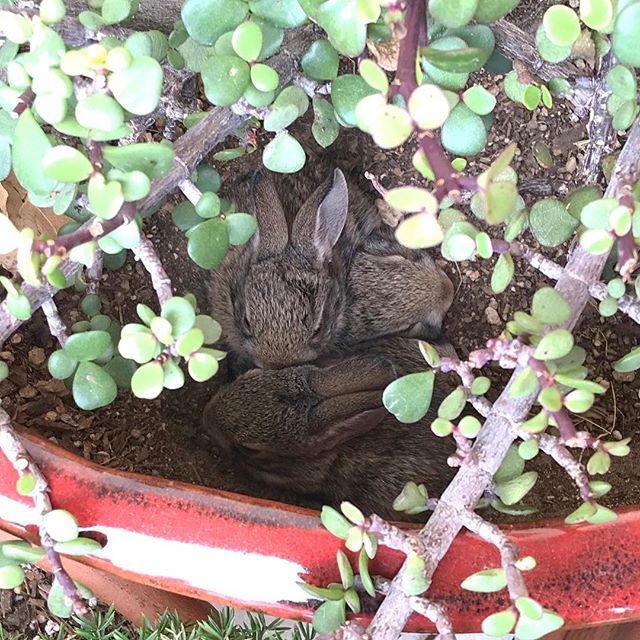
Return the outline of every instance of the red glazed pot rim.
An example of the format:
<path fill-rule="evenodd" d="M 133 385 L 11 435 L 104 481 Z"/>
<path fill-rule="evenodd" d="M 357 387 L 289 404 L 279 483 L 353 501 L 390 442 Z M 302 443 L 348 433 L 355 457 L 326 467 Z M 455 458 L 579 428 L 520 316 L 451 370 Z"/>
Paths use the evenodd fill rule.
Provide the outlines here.
<path fill-rule="evenodd" d="M 20 433 L 24 443 L 49 480 L 53 507 L 68 509 L 77 517 L 80 527 L 108 541 L 99 553 L 82 558 L 82 562 L 142 583 L 216 603 L 261 611 L 276 616 L 309 620 L 317 603 L 297 584 L 301 581 L 323 586 L 339 579 L 334 555 L 343 543 L 323 529 L 316 511 L 179 482 L 99 467 L 32 434 Z M 562 615 L 569 626 L 585 626 L 640 618 L 640 510 L 633 506 L 617 510 L 617 521 L 600 525 L 565 525 L 561 519 L 542 520 L 532 527 L 530 523 L 503 527 L 520 549 L 520 556 L 533 555 L 538 566 L 525 576 L 532 596 Z M 428 596 L 446 605 L 456 632 L 477 631 L 484 617 L 509 605 L 506 593 L 480 594 L 463 591 L 458 585 L 466 576 L 481 569 L 500 566 L 497 549 L 465 531 L 458 536 L 436 572 Z M 30 499 L 15 493 L 16 474 L 9 461 L 0 455 L 0 527 L 36 542 L 36 516 Z M 397 572 L 404 556 L 382 547 L 370 567 L 371 573 L 391 577 Z M 413 616 L 406 630 L 430 631 L 433 627 L 420 616 Z M 372 613 L 356 616 L 365 622 Z"/>

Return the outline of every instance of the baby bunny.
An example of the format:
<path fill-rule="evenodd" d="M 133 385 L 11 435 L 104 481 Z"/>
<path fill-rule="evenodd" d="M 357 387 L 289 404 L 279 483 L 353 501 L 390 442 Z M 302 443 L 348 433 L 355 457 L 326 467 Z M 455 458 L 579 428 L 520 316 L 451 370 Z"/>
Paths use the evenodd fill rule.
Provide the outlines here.
<path fill-rule="evenodd" d="M 407 250 L 394 239 L 392 229 L 384 223 L 378 211 L 354 184 L 348 183 L 343 173 L 337 168 L 314 192 L 294 215 L 283 207 L 271 175 L 263 170 L 241 186 L 237 198 L 240 206 L 256 214 L 259 230 L 249 246 L 231 252 L 212 278 L 212 313 L 221 323 L 227 348 L 238 356 L 241 370 L 252 366 L 275 368 L 312 361 L 364 340 L 390 335 L 432 338 L 439 334 L 442 320 L 452 301 L 453 285 L 425 251 Z M 289 191 L 299 193 L 300 185 Z"/>
<path fill-rule="evenodd" d="M 337 247 L 347 219 L 348 197 L 344 176 L 339 170 L 320 184 L 289 223 L 270 174 L 264 171 L 255 174 L 236 198 L 237 206 L 256 215 L 258 230 L 248 246 L 231 251 L 221 266 L 212 275 L 212 313 L 222 326 L 226 347 L 237 355 L 240 368 L 254 366 L 275 368 L 314 360 L 328 349 L 344 322 L 346 264 Z"/>
<path fill-rule="evenodd" d="M 335 506 L 345 499 L 351 501 L 367 513 L 374 512 L 385 518 L 397 518 L 401 515 L 393 510 L 392 503 L 408 481 L 424 482 L 431 493 L 440 494 L 454 474 L 445 461 L 452 450 L 451 443 L 432 434 L 428 427 L 433 415 L 416 424 L 400 424 L 382 405 L 382 391 L 396 376 L 391 362 L 381 357 L 353 357 L 323 368 L 308 364 L 279 370 L 250 370 L 221 389 L 209 403 L 204 411 L 203 426 L 225 455 L 259 483 L 290 490 L 312 502 L 328 503 Z M 441 401 L 442 391 L 436 388 L 433 402 Z"/>

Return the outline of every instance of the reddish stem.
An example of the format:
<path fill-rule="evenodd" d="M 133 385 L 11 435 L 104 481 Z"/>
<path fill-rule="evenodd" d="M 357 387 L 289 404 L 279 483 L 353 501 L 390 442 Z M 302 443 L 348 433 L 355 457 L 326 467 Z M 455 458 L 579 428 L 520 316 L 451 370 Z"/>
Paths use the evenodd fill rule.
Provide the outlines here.
<path fill-rule="evenodd" d="M 70 249 L 104 236 L 121 226 L 132 221 L 136 214 L 136 202 L 126 202 L 115 217 L 109 220 L 96 219 L 74 232 L 48 240 L 34 240 L 32 250 L 47 257 L 58 255 L 65 258 Z"/>

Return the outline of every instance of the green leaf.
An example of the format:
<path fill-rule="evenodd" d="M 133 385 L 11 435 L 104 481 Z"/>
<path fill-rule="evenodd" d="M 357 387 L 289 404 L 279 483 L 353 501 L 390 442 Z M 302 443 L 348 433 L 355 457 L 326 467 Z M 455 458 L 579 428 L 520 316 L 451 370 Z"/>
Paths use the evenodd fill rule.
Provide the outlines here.
<path fill-rule="evenodd" d="M 514 263 L 511 254 L 507 252 L 507 253 L 500 254 L 492 272 L 491 283 L 492 290 L 497 294 L 501 293 L 506 290 L 512 279 L 514 274 Z"/>
<path fill-rule="evenodd" d="M 640 347 L 637 347 L 614 363 L 613 367 L 615 371 L 622 372 L 631 372 L 640 369 Z"/>
<path fill-rule="evenodd" d="M 257 228 L 256 217 L 246 213 L 235 213 L 227 215 L 226 220 L 228 228 L 229 238 L 229 243 L 234 246 L 245 244 L 254 234 Z"/>
<path fill-rule="evenodd" d="M 478 434 L 481 428 L 481 424 L 479 420 L 474 416 L 465 416 L 459 421 L 458 427 L 460 434 L 467 438 L 475 438 Z"/>
<path fill-rule="evenodd" d="M 252 61 L 256 60 L 262 48 L 263 39 L 262 32 L 258 24 L 254 22 L 245 22 L 237 26 L 232 35 L 232 45 L 236 54 L 246 61 Z"/>
<path fill-rule="evenodd" d="M 544 287 L 537 291 L 534 295 L 532 303 L 532 314 L 536 319 L 545 324 L 559 324 L 567 322 L 570 318 L 571 311 L 569 306 L 561 294 L 551 287 Z"/>
<path fill-rule="evenodd" d="M 317 587 L 313 585 L 309 585 L 302 582 L 296 584 L 298 584 L 301 588 L 315 597 L 324 600 L 333 600 L 335 601 L 344 599 L 344 592 L 340 585 L 335 584 L 328 588 Z"/>
<path fill-rule="evenodd" d="M 61 554 L 78 556 L 92 554 L 99 550 L 103 547 L 98 541 L 91 538 L 81 537 L 77 537 L 76 539 L 66 542 L 57 542 L 54 547 L 57 552 Z"/>
<path fill-rule="evenodd" d="M 515 629 L 515 637 L 519 640 L 537 640 L 562 627 L 564 623 L 563 618 L 551 610 L 543 609 L 542 615 L 537 619 L 531 619 L 521 614 Z"/>
<path fill-rule="evenodd" d="M 188 363 L 188 370 L 191 377 L 197 382 L 203 382 L 213 377 L 218 370 L 219 366 L 215 350 L 203 348 L 190 357 Z"/>
<path fill-rule="evenodd" d="M 393 505 L 394 510 L 404 512 L 410 515 L 421 513 L 427 510 L 426 504 L 428 497 L 427 489 L 423 483 L 419 485 L 412 481 L 404 485 L 402 492 L 395 498 Z"/>
<path fill-rule="evenodd" d="M 354 583 L 354 576 L 352 568 L 346 555 L 342 550 L 338 550 L 336 556 L 338 566 L 342 584 L 344 589 L 350 589 Z"/>
<path fill-rule="evenodd" d="M 54 579 L 47 598 L 47 606 L 50 613 L 62 618 L 70 618 L 73 612 L 73 607 L 69 600 L 65 595 L 63 590 L 58 581 Z M 77 590 L 82 598 L 89 599 L 93 596 L 90 591 L 80 583 L 74 581 Z"/>
<path fill-rule="evenodd" d="M 111 336 L 105 331 L 86 331 L 88 332 L 79 333 L 69 336 L 64 346 L 64 351 L 69 358 L 82 362 L 93 360 L 101 355 L 111 343 Z"/>
<path fill-rule="evenodd" d="M 202 218 L 197 214 L 194 206 L 190 201 L 186 200 L 173 207 L 172 215 L 172 219 L 175 225 L 182 231 L 186 231 L 199 224 L 202 222 Z"/>
<path fill-rule="evenodd" d="M 58 542 L 64 542 L 76 539 L 79 531 L 77 522 L 74 516 L 68 511 L 61 509 L 54 509 L 44 514 L 42 521 L 44 527 L 51 537 Z"/>
<path fill-rule="evenodd" d="M 127 68 L 116 71 L 109 77 L 108 86 L 113 95 L 125 110 L 137 115 L 144 115 L 152 112 L 158 107 L 163 81 L 163 71 L 159 63 L 152 57 L 142 56 L 135 58 Z M 144 86 L 144 91 L 139 90 Z"/>
<path fill-rule="evenodd" d="M 402 589 L 407 596 L 416 596 L 422 594 L 428 587 L 428 583 L 425 577 L 425 564 L 423 559 L 417 554 L 412 554 L 407 556 L 404 569 L 401 575 L 402 585 Z"/>
<path fill-rule="evenodd" d="M 236 28 L 245 17 L 248 9 L 247 4 L 240 0 L 186 0 L 181 9 L 181 18 L 187 31 L 193 40 L 200 44 L 213 45 L 221 35 Z"/>
<path fill-rule="evenodd" d="M 616 238 L 609 231 L 598 229 L 588 229 L 580 235 L 580 245 L 588 252 L 596 255 L 608 253 L 613 245 Z"/>
<path fill-rule="evenodd" d="M 511 632 L 516 623 L 517 615 L 511 608 L 507 609 L 490 615 L 482 621 L 482 632 L 487 635 L 494 637 L 501 637 L 506 635 Z"/>
<path fill-rule="evenodd" d="M 145 364 L 138 368 L 131 378 L 131 387 L 133 394 L 137 397 L 145 399 L 154 399 L 159 396 L 163 388 L 164 376 L 163 365 L 159 362 L 153 361 Z"/>
<path fill-rule="evenodd" d="M 530 210 L 529 218 L 530 228 L 536 239 L 542 246 L 557 246 L 570 238 L 577 227 L 578 223 L 567 211 L 562 202 L 554 198 L 545 198 L 535 203 Z"/>
<path fill-rule="evenodd" d="M 305 76 L 312 79 L 322 81 L 327 81 L 334 80 L 337 76 L 339 60 L 338 55 L 334 47 L 326 39 L 320 39 L 313 42 L 307 51 L 302 57 L 301 62 L 303 71 Z"/>
<path fill-rule="evenodd" d="M 110 361 L 105 364 L 104 369 L 114 380 L 118 388 L 123 389 L 129 389 L 130 387 L 132 377 L 137 368 L 135 362 L 117 355 L 115 355 Z"/>
<path fill-rule="evenodd" d="M 458 387 L 444 398 L 438 408 L 438 417 L 448 420 L 455 420 L 463 410 L 466 403 L 466 395 L 464 390 L 462 387 Z"/>
<path fill-rule="evenodd" d="M 443 91 L 436 85 L 428 83 L 421 85 L 414 90 L 408 100 L 408 109 L 411 116 L 419 128 L 429 130 L 438 128 L 442 126 L 449 116 L 451 107 L 447 98 Z"/>
<path fill-rule="evenodd" d="M 15 541 L 9 541 L 5 542 L 0 545 L 0 556 L 4 556 L 9 559 L 22 563 L 36 563 L 44 557 L 44 550 L 38 546 L 32 546 L 27 542 L 20 540 Z"/>
<path fill-rule="evenodd" d="M 203 192 L 195 207 L 196 213 L 202 218 L 207 219 L 215 217 L 219 215 L 221 206 L 219 196 L 212 192 Z"/>
<path fill-rule="evenodd" d="M 279 173 L 294 173 L 300 170 L 304 165 L 306 158 L 305 152 L 299 142 L 289 134 L 285 132 L 279 134 L 265 146 L 263 153 L 263 162 L 265 167 L 272 171 Z"/>
<path fill-rule="evenodd" d="M 74 400 L 80 409 L 91 410 L 110 404 L 115 398 L 117 394 L 117 387 L 112 377 L 100 366 L 92 362 L 80 362 L 73 379 L 72 390 Z"/>
<path fill-rule="evenodd" d="M 570 46 L 575 42 L 580 34 L 580 21 L 574 10 L 567 6 L 561 5 L 555 5 L 548 8 L 543 17 L 543 24 L 547 37 L 555 44 L 561 46 Z"/>
<path fill-rule="evenodd" d="M 470 390 L 473 395 L 480 396 L 485 394 L 489 389 L 491 385 L 490 379 L 486 377 L 481 376 L 474 379 L 471 385 Z"/>
<path fill-rule="evenodd" d="M 435 374 L 431 370 L 407 375 L 396 380 L 387 386 L 383 393 L 383 403 L 387 410 L 394 414 L 397 420 L 403 423 L 410 423 L 417 422 L 426 414 L 431 402 Z"/>
<path fill-rule="evenodd" d="M 520 456 L 523 460 L 530 460 L 534 458 L 539 452 L 539 447 L 537 439 L 532 438 L 521 443 L 518 447 L 518 452 Z"/>
<path fill-rule="evenodd" d="M 614 198 L 603 198 L 599 199 L 595 199 L 585 204 L 581 210 L 580 215 L 580 219 L 583 224 L 590 229 L 609 230 L 611 227 L 610 222 L 610 218 L 614 210 L 618 207 L 618 201 Z"/>
<path fill-rule="evenodd" d="M 316 141 L 321 147 L 325 148 L 329 146 L 337 139 L 339 131 L 339 126 L 336 117 L 335 111 L 331 104 L 325 99 L 315 95 L 312 100 L 314 115 L 314 121 L 312 125 L 312 133 Z"/>
<path fill-rule="evenodd" d="M 313 614 L 312 623 L 314 630 L 318 633 L 329 633 L 339 628 L 345 622 L 345 601 L 342 599 L 338 601 L 330 600 L 322 604 Z"/>
<path fill-rule="evenodd" d="M 64 145 L 59 145 L 48 150 L 42 161 L 42 167 L 46 175 L 52 179 L 60 182 L 69 183 L 74 183 L 83 181 L 89 176 L 93 169 L 89 160 L 83 153 L 72 147 Z"/>
<path fill-rule="evenodd" d="M 503 483 L 520 476 L 524 470 L 524 460 L 519 456 L 518 449 L 515 445 L 511 445 L 497 472 L 494 475 L 494 483 Z"/>
<path fill-rule="evenodd" d="M 205 315 L 197 315 L 195 321 L 194 326 L 203 332 L 204 340 L 204 344 L 213 344 L 220 338 L 222 331 L 220 324 L 217 321 L 210 317 Z"/>
<path fill-rule="evenodd" d="M 565 396 L 564 401 L 565 406 L 571 411 L 575 413 L 583 413 L 589 409 L 590 409 L 594 401 L 594 395 L 591 391 L 576 389 Z"/>
<path fill-rule="evenodd" d="M 36 487 L 36 480 L 32 473 L 24 473 L 20 475 L 16 483 L 16 490 L 18 494 L 24 496 L 30 496 Z"/>
<path fill-rule="evenodd" d="M 23 44 L 31 37 L 33 30 L 33 25 L 30 19 L 21 15 L 7 11 L 0 11 L 0 21 L 4 34 L 8 40 L 17 44 Z"/>
<path fill-rule="evenodd" d="M 103 150 L 105 159 L 115 167 L 125 172 L 137 170 L 142 171 L 151 179 L 163 176 L 170 170 L 174 156 L 172 144 L 162 142 L 160 143 L 138 143 L 120 146 L 104 145 Z"/>
<path fill-rule="evenodd" d="M 596 513 L 587 518 L 587 522 L 591 524 L 601 524 L 614 521 L 617 519 L 616 513 L 610 509 L 607 508 L 597 504 Z"/>
<path fill-rule="evenodd" d="M 607 76 L 607 84 L 614 94 L 625 100 L 636 100 L 637 96 L 637 84 L 636 77 L 629 68 L 623 65 L 617 64 L 608 71 Z"/>
<path fill-rule="evenodd" d="M 472 111 L 463 103 L 459 103 L 452 110 L 441 131 L 441 138 L 443 146 L 451 153 L 465 157 L 477 154 L 484 148 L 487 138 L 486 130 L 480 117 Z"/>
<path fill-rule="evenodd" d="M 535 35 L 536 46 L 542 58 L 547 61 L 553 63 L 561 62 L 567 59 L 571 55 L 572 45 L 558 45 L 548 38 L 543 24 L 540 24 Z"/>
<path fill-rule="evenodd" d="M 486 115 L 495 109 L 496 101 L 495 97 L 480 85 L 475 85 L 463 92 L 463 101 L 473 112 L 479 115 Z"/>
<path fill-rule="evenodd" d="M 45 174 L 41 164 L 43 158 L 52 147 L 51 143 L 36 121 L 30 109 L 26 109 L 20 116 L 15 127 L 12 148 L 12 167 L 17 179 L 27 191 L 42 194 L 53 191 L 56 186 L 56 181 Z"/>
<path fill-rule="evenodd" d="M 350 0 L 327 0 L 318 9 L 316 16 L 316 23 L 326 31 L 330 42 L 341 55 L 354 57 L 361 54 L 365 46 L 367 30 L 365 22 L 360 20 L 357 11 L 357 3 Z"/>
<path fill-rule="evenodd" d="M 78 360 L 71 357 L 64 349 L 58 349 L 52 353 L 48 360 L 48 369 L 53 378 L 61 380 L 69 378 L 75 371 L 78 364 Z"/>
<path fill-rule="evenodd" d="M 435 20 L 448 27 L 457 27 L 465 25 L 470 22 L 474 15 L 479 4 L 479 0 L 431 0 L 429 3 L 429 11 Z"/>
<path fill-rule="evenodd" d="M 562 395 L 556 386 L 544 387 L 539 395 L 538 400 L 543 407 L 545 409 L 549 412 L 554 412 L 559 411 L 562 407 Z"/>
<path fill-rule="evenodd" d="M 216 268 L 221 264 L 227 253 L 229 245 L 229 232 L 227 222 L 219 218 L 214 218 L 200 223 L 189 230 L 187 250 L 190 257 L 197 265 L 205 269 Z"/>
<path fill-rule="evenodd" d="M 614 9 L 612 0 L 581 0 L 579 12 L 581 20 L 591 29 L 599 31 L 603 30 L 611 24 L 614 16 Z"/>
<path fill-rule="evenodd" d="M 102 4 L 101 15 L 108 24 L 112 24 L 120 22 L 126 19 L 130 15 L 132 7 L 130 0 L 104 0 Z"/>
<path fill-rule="evenodd" d="M 23 569 L 17 564 L 8 564 L 0 567 L 0 589 L 14 589 L 18 587 L 23 583 L 25 576 Z"/>
<path fill-rule="evenodd" d="M 193 307 L 188 300 L 182 297 L 174 296 L 164 302 L 162 306 L 161 317 L 169 321 L 173 329 L 173 335 L 179 336 L 190 330 L 194 326 L 195 320 L 195 312 Z"/>
<path fill-rule="evenodd" d="M 431 429 L 434 434 L 439 437 L 445 437 L 450 435 L 453 431 L 454 426 L 453 423 L 448 420 L 441 418 L 437 418 L 433 420 L 430 426 Z"/>
<path fill-rule="evenodd" d="M 356 107 L 362 98 L 376 93 L 374 89 L 359 75 L 345 74 L 337 77 L 331 84 L 331 100 L 340 121 L 349 127 L 355 127 L 357 123 L 355 113 Z"/>
<path fill-rule="evenodd" d="M 506 577 L 503 569 L 499 568 L 497 569 L 488 569 L 477 572 L 469 576 L 461 583 L 461 587 L 466 590 L 484 593 L 490 593 L 502 590 L 506 585 Z"/>
<path fill-rule="evenodd" d="M 95 93 L 88 96 L 79 101 L 75 109 L 75 116 L 77 121 L 81 126 L 91 130 L 109 132 L 114 130 L 123 125 L 124 119 L 124 112 L 122 106 L 112 97 L 103 93 Z"/>
<path fill-rule="evenodd" d="M 640 5 L 636 2 L 628 2 L 624 8 L 619 7 L 619 12 L 615 21 L 614 27 L 611 39 L 613 51 L 620 62 L 624 64 L 628 64 L 636 67 L 640 66 L 640 52 L 636 42 L 636 36 L 640 29 Z"/>
<path fill-rule="evenodd" d="M 541 360 L 545 360 L 561 358 L 569 353 L 573 347 L 574 341 L 572 334 L 565 329 L 556 329 L 544 335 L 537 346 L 534 353 L 534 357 Z"/>
<path fill-rule="evenodd" d="M 434 80 L 444 88 L 453 89 L 450 82 L 445 81 L 445 85 L 442 85 L 439 80 L 442 73 L 453 75 L 467 74 L 480 69 L 486 60 L 486 55 L 483 49 L 467 47 L 458 49 L 454 48 L 443 50 L 435 46 L 428 46 L 420 50 L 423 56 L 426 64 L 430 65 L 430 70 L 425 69 Z"/>
<path fill-rule="evenodd" d="M 281 131 L 286 128 L 297 119 L 299 115 L 298 110 L 295 105 L 289 104 L 273 108 L 272 108 L 263 121 L 263 125 L 266 131 Z"/>
<path fill-rule="evenodd" d="M 89 181 L 88 189 L 87 193 L 91 210 L 98 217 L 106 220 L 111 219 L 118 214 L 124 202 L 124 197 L 121 183 L 117 181 L 105 182 L 104 176 L 99 172 L 91 177 Z"/>
<path fill-rule="evenodd" d="M 306 22 L 307 17 L 298 0 L 280 0 L 274 3 L 272 0 L 249 0 L 249 6 L 252 14 L 261 18 L 279 27 L 290 28 L 300 26 Z"/>
<path fill-rule="evenodd" d="M 399 243 L 409 248 L 426 248 L 435 246 L 442 242 L 444 236 L 443 231 L 436 217 L 429 213 L 419 213 L 403 220 L 396 229 L 395 236 Z"/>
<path fill-rule="evenodd" d="M 533 487 L 537 480 L 538 474 L 534 471 L 528 471 L 517 477 L 503 483 L 496 484 L 494 490 L 496 494 L 505 505 L 512 505 L 520 501 Z"/>
<path fill-rule="evenodd" d="M 346 501 L 343 501 L 340 506 L 342 513 L 353 523 L 357 525 L 361 525 L 365 520 L 364 516 L 360 510 L 351 503 Z"/>
<path fill-rule="evenodd" d="M 359 558 L 359 564 L 358 571 L 362 585 L 367 593 L 372 597 L 375 597 L 375 588 L 369 572 L 368 563 L 368 556 L 364 548 L 360 551 Z"/>
<path fill-rule="evenodd" d="M 170 358 L 163 363 L 163 387 L 169 389 L 177 389 L 184 386 L 185 378 L 183 371 L 173 359 Z"/>
<path fill-rule="evenodd" d="M 326 529 L 335 536 L 342 539 L 346 539 L 349 531 L 352 527 L 351 523 L 340 513 L 331 507 L 327 506 L 323 506 L 320 514 L 321 522 Z"/>
<path fill-rule="evenodd" d="M 389 83 L 386 74 L 378 64 L 371 59 L 365 58 L 359 63 L 359 70 L 360 74 L 371 87 L 380 92 L 386 94 L 389 87 Z"/>
<path fill-rule="evenodd" d="M 524 397 L 532 393 L 537 389 L 538 383 L 536 375 L 530 367 L 527 367 L 518 373 L 514 381 L 509 387 L 508 396 L 515 398 Z"/>
<path fill-rule="evenodd" d="M 427 52 L 431 59 L 447 64 L 451 63 L 446 53 L 437 53 L 453 51 L 452 58 L 453 64 L 457 62 L 456 58 L 462 52 L 461 61 L 465 64 L 473 63 L 474 67 L 482 58 L 484 53 L 481 49 L 471 51 L 472 56 L 468 59 L 466 54 L 467 44 L 462 38 L 454 36 L 445 36 L 432 41 Z M 461 72 L 448 71 L 441 69 L 422 55 L 422 67 L 428 78 L 443 89 L 447 89 L 451 91 L 460 91 L 467 84 L 469 73 L 465 71 Z M 438 58 L 441 54 L 444 58 Z"/>
<path fill-rule="evenodd" d="M 583 504 L 565 518 L 565 523 L 570 524 L 574 524 L 586 521 L 590 517 L 596 514 L 597 508 L 597 504 L 590 502 L 584 502 Z"/>
<path fill-rule="evenodd" d="M 507 14 L 518 4 L 519 0 L 481 0 L 478 4 L 474 17 L 479 23 L 488 23 L 493 22 Z"/>
<path fill-rule="evenodd" d="M 259 91 L 266 92 L 272 92 L 277 88 L 279 81 L 278 73 L 272 68 L 265 64 L 258 63 L 251 66 L 250 77 L 253 84 Z"/>
<path fill-rule="evenodd" d="M 237 56 L 227 55 L 212 56 L 206 61 L 201 73 L 206 97 L 213 104 L 217 106 L 229 106 L 234 103 L 240 98 L 250 82 L 250 69 L 246 62 Z"/>
<path fill-rule="evenodd" d="M 387 203 L 396 209 L 402 211 L 411 212 L 426 211 L 435 214 L 438 209 L 438 201 L 432 193 L 425 189 L 412 186 L 405 186 L 392 189 L 385 193 L 384 198 Z"/>

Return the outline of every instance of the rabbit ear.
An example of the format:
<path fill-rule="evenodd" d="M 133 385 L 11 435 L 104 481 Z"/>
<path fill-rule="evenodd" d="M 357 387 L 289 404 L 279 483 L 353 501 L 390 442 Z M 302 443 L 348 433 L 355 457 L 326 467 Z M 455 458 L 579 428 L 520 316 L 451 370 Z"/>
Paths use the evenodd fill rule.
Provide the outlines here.
<path fill-rule="evenodd" d="M 308 454 L 315 457 L 319 452 L 328 451 L 337 447 L 347 441 L 367 433 L 373 429 L 390 414 L 383 406 L 361 411 L 350 416 L 330 423 L 316 433 L 310 436 L 305 444 L 305 449 Z"/>
<path fill-rule="evenodd" d="M 271 176 L 263 171 L 257 171 L 252 178 L 251 191 L 253 212 L 256 216 L 258 229 L 253 239 L 257 244 L 259 258 L 270 257 L 283 251 L 288 243 L 288 230 L 285 213 Z"/>
<path fill-rule="evenodd" d="M 330 366 L 311 370 L 309 374 L 309 386 L 315 393 L 324 398 L 333 398 L 368 391 L 379 391 L 380 395 L 386 386 L 398 377 L 393 362 L 381 356 L 360 356 L 356 355 L 338 362 Z"/>
<path fill-rule="evenodd" d="M 339 169 L 335 169 L 332 177 L 326 180 L 310 197 L 299 210 L 294 220 L 292 230 L 292 243 L 296 246 L 301 247 L 305 253 L 322 261 L 328 257 L 336 243 L 346 224 L 348 207 L 348 188 L 344 174 Z"/>

